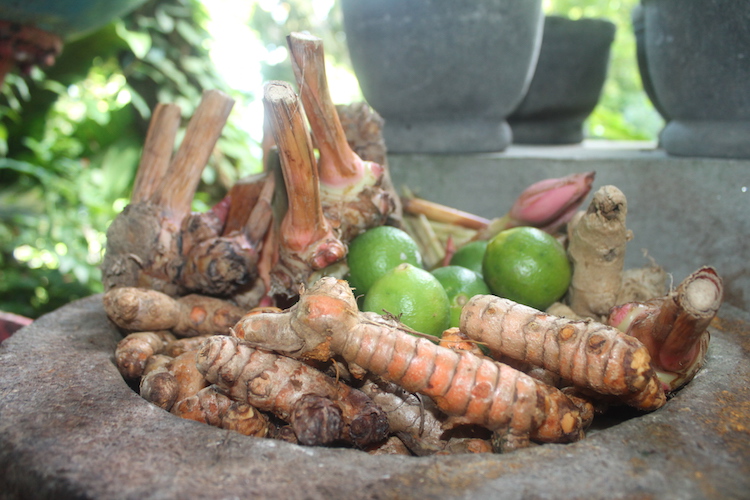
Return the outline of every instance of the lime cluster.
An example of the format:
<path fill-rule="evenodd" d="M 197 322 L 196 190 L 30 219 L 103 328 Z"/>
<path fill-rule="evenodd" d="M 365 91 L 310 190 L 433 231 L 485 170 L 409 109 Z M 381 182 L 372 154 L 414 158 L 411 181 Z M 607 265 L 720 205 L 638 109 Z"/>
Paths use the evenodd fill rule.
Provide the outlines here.
<path fill-rule="evenodd" d="M 476 294 L 495 294 L 543 310 L 564 295 L 570 283 L 571 269 L 564 247 L 551 235 L 533 227 L 519 227 L 505 230 L 489 241 L 476 241 L 468 243 L 455 252 L 448 266 L 436 268 L 431 272 L 424 269 L 418 246 L 406 232 L 392 226 L 380 226 L 364 232 L 351 242 L 348 255 L 349 281 L 356 294 L 360 297 L 362 310 L 391 315 L 413 330 L 439 337 L 446 328 L 458 326 L 462 307 Z"/>

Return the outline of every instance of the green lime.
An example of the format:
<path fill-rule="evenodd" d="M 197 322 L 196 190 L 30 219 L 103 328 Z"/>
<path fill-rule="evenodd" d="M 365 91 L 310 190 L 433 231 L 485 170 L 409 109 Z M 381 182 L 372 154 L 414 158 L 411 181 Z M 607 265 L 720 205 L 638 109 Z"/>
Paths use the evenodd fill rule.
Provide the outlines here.
<path fill-rule="evenodd" d="M 486 240 L 479 240 L 470 242 L 457 249 L 451 258 L 450 265 L 462 266 L 473 271 L 481 276 L 483 275 L 482 264 L 484 256 L 488 243 Z"/>
<path fill-rule="evenodd" d="M 487 295 L 492 293 L 480 275 L 473 271 L 464 267 L 453 265 L 441 267 L 433 270 L 432 273 L 443 286 L 446 291 L 450 305 L 450 327 L 459 327 L 460 315 L 463 307 L 469 299 L 476 295 Z"/>
<path fill-rule="evenodd" d="M 348 281 L 358 295 L 367 294 L 370 288 L 379 278 L 392 269 L 403 263 L 408 263 L 421 268 L 423 263 L 419 248 L 415 241 L 403 230 L 390 226 L 379 226 L 368 230 L 358 236 L 350 243 L 347 258 L 349 269 Z"/>
<path fill-rule="evenodd" d="M 500 232 L 489 242 L 483 262 L 483 272 L 485 281 L 494 294 L 529 306 L 543 311 L 556 301 L 563 297 L 569 286 L 571 278 L 571 267 L 564 248 L 554 237 L 539 229 L 531 227 L 517 227 Z"/>
<path fill-rule="evenodd" d="M 404 263 L 389 271 L 376 281 L 365 296 L 363 310 L 384 314 L 389 313 L 399 318 L 402 323 L 410 328 L 419 332 L 440 337 L 443 331 L 449 327 L 450 319 L 450 305 L 446 291 L 436 277 L 429 272 L 408 263 Z"/>

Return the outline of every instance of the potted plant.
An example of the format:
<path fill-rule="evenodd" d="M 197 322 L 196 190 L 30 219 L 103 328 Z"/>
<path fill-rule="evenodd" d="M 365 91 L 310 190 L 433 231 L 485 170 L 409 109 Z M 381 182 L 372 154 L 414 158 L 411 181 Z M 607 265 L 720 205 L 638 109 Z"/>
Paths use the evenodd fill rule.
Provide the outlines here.
<path fill-rule="evenodd" d="M 354 70 L 365 98 L 385 119 L 384 137 L 390 152 L 429 152 L 444 153 L 501 151 L 511 143 L 511 131 L 505 119 L 522 99 L 531 80 L 540 48 L 543 19 L 541 0 L 378 0 L 342 0 L 345 32 Z"/>

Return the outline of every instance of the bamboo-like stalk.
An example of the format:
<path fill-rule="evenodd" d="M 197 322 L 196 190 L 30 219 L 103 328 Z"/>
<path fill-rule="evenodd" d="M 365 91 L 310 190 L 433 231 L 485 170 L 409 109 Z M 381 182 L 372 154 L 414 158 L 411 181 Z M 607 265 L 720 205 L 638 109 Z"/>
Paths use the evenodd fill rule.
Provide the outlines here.
<path fill-rule="evenodd" d="M 203 93 L 201 101 L 189 122 L 182 142 L 162 182 L 151 198 L 152 202 L 162 207 L 177 220 L 188 214 L 203 171 L 218 140 L 234 103 L 232 98 L 218 90 L 208 90 Z"/>
<path fill-rule="evenodd" d="M 275 175 L 271 172 L 266 175 L 257 200 L 249 216 L 244 229 L 248 240 L 255 248 L 259 247 L 273 219 L 273 197 L 275 190 Z"/>
<path fill-rule="evenodd" d="M 264 107 L 280 153 L 281 167 L 288 197 L 288 207 L 279 229 L 279 263 L 283 269 L 279 273 L 286 289 L 305 281 L 312 271 L 320 269 L 343 258 L 347 248 L 334 236 L 331 228 L 323 213 L 320 195 L 319 179 L 310 138 L 299 101 L 290 84 L 285 82 L 273 81 L 265 85 L 264 92 Z"/>
<path fill-rule="evenodd" d="M 423 215 L 418 215 L 414 216 L 408 216 L 403 218 L 404 225 L 407 231 L 417 243 L 420 248 L 420 252 L 423 257 L 425 268 L 430 269 L 436 266 L 441 262 L 445 255 L 445 251 L 433 230 L 427 218 Z"/>
<path fill-rule="evenodd" d="M 227 235 L 237 231 L 242 231 L 246 225 L 250 215 L 255 206 L 258 201 L 267 177 L 265 173 L 261 173 L 238 180 L 229 191 L 229 207 L 225 225 L 222 234 Z"/>
<path fill-rule="evenodd" d="M 266 85 L 264 95 L 264 103 L 277 145 L 282 153 L 280 157 L 284 180 L 289 199 L 288 209 L 281 226 L 281 237 L 291 249 L 301 250 L 327 232 L 328 226 L 323 214 L 320 198 L 318 171 L 315 167 L 315 159 L 309 135 L 305 125 L 298 98 L 289 84 L 285 82 L 271 82 Z"/>
<path fill-rule="evenodd" d="M 154 110 L 148 128 L 131 198 L 131 203 L 136 203 L 150 199 L 163 180 L 169 168 L 175 144 L 176 135 L 180 124 L 181 110 L 178 105 L 170 103 L 159 103 Z"/>
<path fill-rule="evenodd" d="M 330 95 L 325 69 L 325 57 L 322 39 L 307 34 L 293 33 L 287 37 L 294 72 L 300 90 L 300 94 L 310 125 L 315 143 L 320 152 L 319 169 L 321 181 L 325 184 L 335 185 L 352 183 L 363 176 L 362 160 L 356 155 L 348 143 L 335 106 Z"/>

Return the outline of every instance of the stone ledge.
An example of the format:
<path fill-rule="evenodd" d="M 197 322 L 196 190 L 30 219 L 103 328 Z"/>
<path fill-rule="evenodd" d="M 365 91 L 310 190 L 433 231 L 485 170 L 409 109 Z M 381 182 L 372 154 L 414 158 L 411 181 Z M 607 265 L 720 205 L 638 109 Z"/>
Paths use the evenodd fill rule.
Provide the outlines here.
<path fill-rule="evenodd" d="M 750 160 L 683 157 L 670 156 L 650 142 L 586 141 L 580 146 L 529 146 L 515 145 L 500 153 L 462 155 L 390 154 L 389 161 L 394 184 L 399 188 L 405 184 L 419 196 L 490 218 L 503 215 L 523 188 L 541 179 L 560 176 L 579 171 L 596 170 L 595 188 L 608 184 L 617 185 L 629 199 L 628 224 L 635 234 L 629 248 L 625 266 L 634 267 L 646 265 L 645 251 L 674 276 L 675 283 L 703 265 L 714 265 L 725 280 L 726 302 L 745 310 L 750 310 L 750 273 L 746 261 L 750 251 L 748 240 L 750 233 Z"/>
<path fill-rule="evenodd" d="M 652 141 L 621 141 L 599 140 L 584 140 L 582 144 L 562 145 L 524 145 L 520 144 L 512 145 L 504 152 L 492 154 L 507 158 L 537 158 L 560 159 L 632 158 L 649 156 L 655 158 L 670 158 L 663 150 L 657 148 L 657 143 Z"/>

